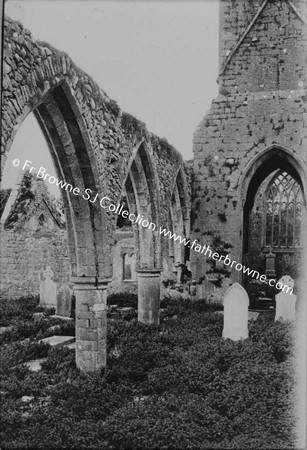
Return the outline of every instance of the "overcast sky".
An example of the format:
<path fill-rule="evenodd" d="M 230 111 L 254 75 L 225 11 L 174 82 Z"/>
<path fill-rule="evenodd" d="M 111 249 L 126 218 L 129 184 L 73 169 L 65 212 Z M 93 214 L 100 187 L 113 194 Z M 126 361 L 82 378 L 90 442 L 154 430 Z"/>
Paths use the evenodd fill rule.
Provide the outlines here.
<path fill-rule="evenodd" d="M 66 52 L 79 67 L 91 76 L 110 97 L 116 100 L 121 108 L 145 122 L 149 130 L 166 139 L 180 151 L 185 159 L 193 158 L 192 147 L 193 132 L 210 106 L 211 100 L 217 95 L 218 49 L 218 0 L 158 2 L 142 1 L 27 1 L 7 0 L 4 12 L 12 18 L 18 20 L 31 31 L 35 38 L 46 41 L 55 47 Z M 44 139 L 31 113 L 24 122 L 16 136 L 6 168 L 7 177 L 3 182 L 3 188 L 7 185 L 9 178 L 11 184 L 17 170 L 11 166 L 11 159 L 18 156 L 24 159 L 30 159 L 38 166 L 50 167 L 50 160 Z"/>

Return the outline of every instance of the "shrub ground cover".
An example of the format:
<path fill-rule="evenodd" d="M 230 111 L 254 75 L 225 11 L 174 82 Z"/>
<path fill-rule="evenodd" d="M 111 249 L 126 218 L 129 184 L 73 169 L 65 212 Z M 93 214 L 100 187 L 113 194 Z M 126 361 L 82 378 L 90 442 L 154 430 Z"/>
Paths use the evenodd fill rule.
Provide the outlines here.
<path fill-rule="evenodd" d="M 31 342 L 23 346 L 18 341 L 1 344 L 1 412 L 2 430 L 0 437 L 3 448 L 68 448 L 145 449 L 149 448 L 174 449 L 188 448 L 211 449 L 269 448 L 274 449 L 295 448 L 293 401 L 293 393 L 295 385 L 292 328 L 291 323 L 275 323 L 272 312 L 265 313 L 249 326 L 250 338 L 239 343 L 221 339 L 223 324 L 222 315 L 200 302 L 173 299 L 162 302 L 163 311 L 159 327 L 140 324 L 135 320 L 113 319 L 108 322 L 108 367 L 99 373 L 87 375 L 82 374 L 76 369 L 74 351 L 66 348 L 54 349 Z M 35 357 L 47 357 L 40 372 L 32 373 L 22 363 Z M 21 396 L 34 396 L 27 402 L 21 402 Z"/>

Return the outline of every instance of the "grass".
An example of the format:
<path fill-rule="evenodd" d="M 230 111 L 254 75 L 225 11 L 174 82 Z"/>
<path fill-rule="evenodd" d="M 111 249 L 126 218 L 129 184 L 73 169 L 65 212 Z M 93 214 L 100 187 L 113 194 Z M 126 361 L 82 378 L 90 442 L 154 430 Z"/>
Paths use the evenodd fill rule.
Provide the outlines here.
<path fill-rule="evenodd" d="M 12 342 L 1 342 L 1 412 L 2 430 L 0 436 L 3 448 L 95 448 L 100 449 L 135 448 L 198 448 L 202 449 L 229 448 L 295 448 L 293 403 L 294 387 L 293 326 L 289 323 L 275 323 L 272 312 L 262 314 L 255 323 L 249 325 L 250 339 L 239 342 L 221 339 L 224 317 L 200 301 L 194 303 L 175 299 L 163 302 L 163 313 L 158 327 L 140 324 L 131 315 L 128 320 L 116 318 L 108 320 L 108 367 L 98 373 L 85 375 L 76 369 L 74 351 L 66 348 L 56 349 L 38 345 L 34 340 L 22 346 L 18 337 Z M 41 372 L 33 373 L 22 363 L 36 357 L 45 357 Z M 8 316 L 18 325 L 22 315 L 22 302 L 14 317 L 11 307 Z M 21 402 L 21 396 L 34 396 L 29 402 Z M 28 305 L 25 310 L 31 323 Z"/>

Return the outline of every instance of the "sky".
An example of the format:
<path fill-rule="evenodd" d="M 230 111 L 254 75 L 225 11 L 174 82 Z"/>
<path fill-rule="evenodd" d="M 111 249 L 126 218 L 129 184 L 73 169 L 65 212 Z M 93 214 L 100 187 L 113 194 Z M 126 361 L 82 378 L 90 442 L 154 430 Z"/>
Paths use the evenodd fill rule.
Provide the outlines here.
<path fill-rule="evenodd" d="M 145 122 L 148 130 L 166 139 L 187 159 L 193 158 L 192 147 L 193 133 L 210 106 L 212 99 L 217 96 L 218 50 L 218 0 L 187 1 L 90 1 L 50 1 L 6 0 L 5 13 L 10 17 L 19 21 L 32 32 L 34 38 L 45 41 L 68 54 L 77 65 L 95 80 L 106 93 L 118 103 L 121 108 Z M 12 167 L 12 160 L 17 157 L 31 160 L 35 167 L 43 167 L 54 172 L 47 145 L 33 115 L 31 113 L 24 121 L 16 135 L 6 166 L 2 187 L 12 186 L 19 170 Z"/>

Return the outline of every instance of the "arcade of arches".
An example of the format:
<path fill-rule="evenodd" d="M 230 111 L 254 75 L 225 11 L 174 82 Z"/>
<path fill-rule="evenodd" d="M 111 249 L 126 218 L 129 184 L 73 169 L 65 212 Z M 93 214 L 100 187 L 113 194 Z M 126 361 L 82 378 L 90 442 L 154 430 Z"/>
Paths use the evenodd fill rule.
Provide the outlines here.
<path fill-rule="evenodd" d="M 303 2 L 297 0 L 295 9 L 291 8 L 290 2 L 265 1 L 260 11 L 255 3 L 247 0 L 240 1 L 240 22 L 236 21 L 238 2 L 222 0 L 220 22 L 220 92 L 194 134 L 194 162 L 184 162 L 180 154 L 164 140 L 148 132 L 144 124 L 121 110 L 91 78 L 74 65 L 68 56 L 45 43 L 37 42 L 20 24 L 5 18 L 2 121 L 2 170 L 16 132 L 27 115 L 34 112 L 48 144 L 58 178 L 63 179 L 82 192 L 86 189 L 110 199 L 114 205 L 124 203 L 132 214 L 141 216 L 157 226 L 156 230 L 119 220 L 111 211 L 66 190 L 61 190 L 65 208 L 71 279 L 76 297 L 76 358 L 78 366 L 85 371 L 95 370 L 106 365 L 106 295 L 113 276 L 113 251 L 122 259 L 121 267 L 123 282 L 136 284 L 138 291 L 138 321 L 158 324 L 161 279 L 174 277 L 174 269 L 186 264 L 197 284 L 197 295 L 201 296 L 212 288 L 212 273 L 218 274 L 219 270 L 209 259 L 159 234 L 160 226 L 188 239 L 211 245 L 218 236 L 220 243 L 231 246 L 231 256 L 238 261 L 248 261 L 254 268 L 278 277 L 286 272 L 299 279 L 300 260 L 306 234 L 307 154 L 306 69 L 302 56 L 306 43 L 306 24 L 300 12 Z M 265 32 L 277 18 L 286 25 L 271 35 Z M 267 60 L 276 61 L 276 53 L 284 56 L 278 67 L 271 65 L 269 70 Z M 250 52 L 258 59 L 257 70 L 249 62 Z M 242 281 L 238 272 L 228 273 L 232 280 Z M 274 265 L 268 257 L 274 254 Z M 293 57 L 297 63 L 293 72 Z M 296 33 L 289 33 L 290 26 Z"/>

